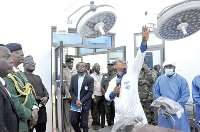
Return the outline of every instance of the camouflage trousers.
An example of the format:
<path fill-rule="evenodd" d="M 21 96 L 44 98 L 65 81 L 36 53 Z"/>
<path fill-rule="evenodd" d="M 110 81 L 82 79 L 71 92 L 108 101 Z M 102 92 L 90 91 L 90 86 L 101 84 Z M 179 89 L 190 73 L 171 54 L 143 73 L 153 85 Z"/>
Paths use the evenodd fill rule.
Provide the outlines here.
<path fill-rule="evenodd" d="M 156 109 L 154 107 L 150 106 L 153 101 L 154 100 L 150 101 L 152 100 L 146 100 L 144 101 L 145 100 L 141 101 L 141 104 L 143 108 L 145 114 L 148 122 L 148 124 L 153 125 L 157 125 L 156 120 Z"/>

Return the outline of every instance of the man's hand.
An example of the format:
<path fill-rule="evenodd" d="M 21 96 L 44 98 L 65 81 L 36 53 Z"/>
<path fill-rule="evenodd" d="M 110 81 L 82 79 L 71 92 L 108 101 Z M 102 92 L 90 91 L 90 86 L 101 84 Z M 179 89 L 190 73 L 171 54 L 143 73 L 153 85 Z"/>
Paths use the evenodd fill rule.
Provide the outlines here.
<path fill-rule="evenodd" d="M 41 100 L 40 104 L 45 105 L 46 105 L 47 101 L 48 103 L 48 98 L 47 97 L 43 97 L 39 100 Z"/>
<path fill-rule="evenodd" d="M 121 86 L 118 87 L 117 85 L 114 89 L 113 94 L 116 95 L 120 93 Z"/>
<path fill-rule="evenodd" d="M 146 27 L 146 25 L 142 27 L 142 44 L 147 44 L 147 42 L 149 38 L 149 34 L 150 30 Z"/>
<path fill-rule="evenodd" d="M 77 100 L 76 103 L 76 105 L 79 109 L 82 105 L 83 104 L 79 101 L 81 100 Z"/>
<path fill-rule="evenodd" d="M 72 101 L 71 97 L 69 98 L 67 98 L 69 103 L 71 103 L 71 99 Z"/>
<path fill-rule="evenodd" d="M 30 120 L 29 118 L 31 126 L 31 127 L 35 126 L 37 122 L 38 118 L 38 109 L 33 109 L 32 112 Z"/>

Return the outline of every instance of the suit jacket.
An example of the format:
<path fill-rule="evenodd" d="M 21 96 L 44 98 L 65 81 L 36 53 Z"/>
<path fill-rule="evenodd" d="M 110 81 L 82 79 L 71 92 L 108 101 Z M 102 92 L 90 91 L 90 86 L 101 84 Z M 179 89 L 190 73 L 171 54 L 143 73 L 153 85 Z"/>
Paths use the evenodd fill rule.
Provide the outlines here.
<path fill-rule="evenodd" d="M 17 90 L 13 81 L 13 80 L 7 77 L 2 78 L 4 79 L 8 86 L 8 89 L 11 95 L 11 97 L 19 114 L 20 118 L 19 125 L 19 132 L 28 132 L 30 126 L 29 119 L 31 116 L 33 105 L 39 106 L 35 99 L 34 95 L 31 92 L 28 96 L 28 98 L 26 104 L 23 105 L 24 102 L 26 97 L 25 95 L 17 96 L 19 95 L 19 91 L 18 93 Z M 24 87 L 26 83 L 28 83 L 27 79 L 23 72 L 19 72 L 19 75 L 17 72 L 13 72 L 9 74 L 12 74 L 17 82 L 18 85 L 20 90 L 24 92 L 25 90 L 25 89 L 21 87 Z"/>
<path fill-rule="evenodd" d="M 82 86 L 80 92 L 80 101 L 82 104 L 82 109 L 85 110 L 89 110 L 91 107 L 91 97 L 93 93 L 94 85 L 94 79 L 88 75 L 86 73 L 82 84 Z M 78 94 L 78 74 L 77 74 L 73 76 L 72 76 L 71 80 L 70 89 L 70 93 L 72 100 L 73 103 L 74 101 L 75 105 L 77 100 Z"/>
<path fill-rule="evenodd" d="M 0 81 L 0 132 L 18 132 L 19 122 L 19 116 L 16 109 L 14 104 L 10 96 L 3 85 L 2 84 Z"/>

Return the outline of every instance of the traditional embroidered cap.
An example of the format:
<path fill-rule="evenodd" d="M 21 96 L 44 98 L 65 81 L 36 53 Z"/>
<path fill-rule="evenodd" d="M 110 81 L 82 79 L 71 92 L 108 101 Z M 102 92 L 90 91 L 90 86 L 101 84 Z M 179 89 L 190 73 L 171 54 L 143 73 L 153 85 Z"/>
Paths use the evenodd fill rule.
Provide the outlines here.
<path fill-rule="evenodd" d="M 67 57 L 66 62 L 73 62 L 75 60 L 72 58 L 68 58 Z"/>
<path fill-rule="evenodd" d="M 30 62 L 34 64 L 35 65 L 33 58 L 31 55 L 29 55 L 25 57 L 24 60 L 23 64 L 29 64 Z"/>
<path fill-rule="evenodd" d="M 11 52 L 18 50 L 21 50 L 22 48 L 21 44 L 15 43 L 10 43 L 5 45 L 10 51 Z"/>
<path fill-rule="evenodd" d="M 176 67 L 176 65 L 174 61 L 166 60 L 163 64 L 163 68 L 167 65 L 171 64 L 172 65 Z"/>

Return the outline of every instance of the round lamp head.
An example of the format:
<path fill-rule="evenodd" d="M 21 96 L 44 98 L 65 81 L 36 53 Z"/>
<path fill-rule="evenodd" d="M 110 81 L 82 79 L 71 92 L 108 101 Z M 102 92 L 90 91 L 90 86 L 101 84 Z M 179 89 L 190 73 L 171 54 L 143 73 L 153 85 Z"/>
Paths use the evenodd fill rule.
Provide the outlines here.
<path fill-rule="evenodd" d="M 163 12 L 158 16 L 157 24 L 157 28 L 154 28 L 153 31 L 155 35 L 159 38 L 167 40 L 175 40 L 184 38 L 189 36 L 193 34 L 199 30 L 200 28 L 200 1 L 194 1 L 185 1 L 169 8 Z"/>
<path fill-rule="evenodd" d="M 106 5 L 99 5 L 101 6 L 96 6 L 96 9 L 94 10 L 89 10 L 81 16 L 81 17 L 78 22 L 76 27 L 77 31 L 77 32 L 81 37 L 86 38 L 96 38 L 101 36 L 107 33 L 114 25 L 116 21 L 116 16 L 114 8 L 110 6 Z"/>

